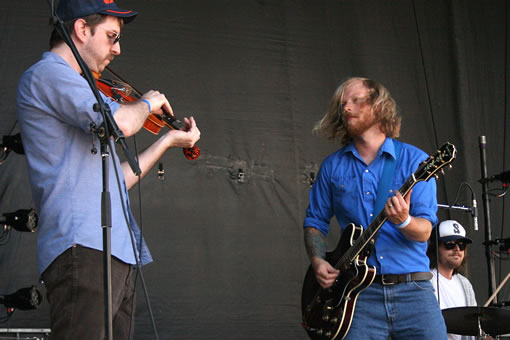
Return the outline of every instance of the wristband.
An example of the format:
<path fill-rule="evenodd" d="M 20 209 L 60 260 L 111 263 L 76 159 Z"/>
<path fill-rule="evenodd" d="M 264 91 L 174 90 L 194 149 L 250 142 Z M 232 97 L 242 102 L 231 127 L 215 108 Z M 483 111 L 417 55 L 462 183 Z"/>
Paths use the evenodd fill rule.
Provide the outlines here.
<path fill-rule="evenodd" d="M 401 229 L 406 227 L 411 221 L 411 215 L 408 215 L 407 219 L 402 223 L 394 226 L 397 227 L 395 228 Z"/>
<path fill-rule="evenodd" d="M 152 109 L 151 111 L 151 106 L 150 102 L 146 99 L 141 99 L 139 100 L 145 102 L 148 106 L 149 113 L 151 113 Z"/>

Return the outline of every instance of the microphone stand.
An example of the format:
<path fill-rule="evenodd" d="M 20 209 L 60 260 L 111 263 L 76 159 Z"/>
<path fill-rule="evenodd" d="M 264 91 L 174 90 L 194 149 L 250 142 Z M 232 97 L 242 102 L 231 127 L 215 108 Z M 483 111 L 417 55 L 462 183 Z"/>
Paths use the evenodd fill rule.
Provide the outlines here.
<path fill-rule="evenodd" d="M 103 115 L 103 124 L 97 129 L 95 124 L 91 124 L 91 132 L 96 133 L 100 141 L 102 162 L 102 175 L 103 189 L 101 197 L 101 225 L 103 232 L 104 291 L 105 315 L 105 338 L 110 340 L 113 339 L 112 299 L 111 264 L 111 198 L 109 190 L 109 169 L 108 164 L 109 151 L 108 151 L 110 135 L 112 136 L 115 142 L 120 144 L 128 162 L 134 174 L 138 176 L 142 173 L 138 164 L 130 152 L 125 141 L 125 137 L 113 118 L 109 106 L 105 104 L 98 90 L 94 79 L 90 70 L 81 57 L 63 23 L 58 17 L 53 5 L 53 0 L 50 4 L 53 18 L 53 22 L 60 35 L 70 48 L 88 83 L 97 101 L 93 108 L 94 111 L 99 112 Z"/>
<path fill-rule="evenodd" d="M 494 259 L 492 256 L 492 248 L 491 241 L 492 237 L 491 233 L 490 214 L 490 206 L 488 190 L 488 181 L 483 180 L 479 182 L 481 182 L 482 186 L 482 196 L 484 211 L 485 235 L 485 250 L 487 261 L 488 268 L 489 290 L 489 297 L 493 294 L 496 286 L 496 282 L 494 266 Z M 486 136 L 479 136 L 479 141 L 481 165 L 481 171 L 482 179 L 487 179 L 486 152 Z M 497 296 L 495 296 L 493 301 L 497 303 Z"/>
<path fill-rule="evenodd" d="M 464 206 L 456 206 L 440 204 L 438 204 L 436 205 L 440 208 L 452 209 L 456 210 L 460 210 L 470 212 L 472 212 L 472 208 Z"/>

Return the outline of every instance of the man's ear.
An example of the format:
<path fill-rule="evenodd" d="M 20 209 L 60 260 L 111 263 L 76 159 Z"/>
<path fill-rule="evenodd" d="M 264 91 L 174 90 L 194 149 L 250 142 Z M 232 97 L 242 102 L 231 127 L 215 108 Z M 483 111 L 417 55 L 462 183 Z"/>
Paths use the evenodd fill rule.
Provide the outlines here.
<path fill-rule="evenodd" d="M 87 22 L 83 19 L 77 19 L 74 24 L 74 33 L 79 42 L 84 42 L 90 37 L 91 33 L 90 28 L 86 23 Z"/>

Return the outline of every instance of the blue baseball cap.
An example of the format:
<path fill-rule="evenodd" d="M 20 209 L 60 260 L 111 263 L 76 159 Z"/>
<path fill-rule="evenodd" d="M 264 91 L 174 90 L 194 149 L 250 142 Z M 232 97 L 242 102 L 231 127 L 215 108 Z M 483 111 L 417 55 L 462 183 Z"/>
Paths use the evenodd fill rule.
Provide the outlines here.
<path fill-rule="evenodd" d="M 84 17 L 90 15 L 99 13 L 112 16 L 123 18 L 124 23 L 128 23 L 132 21 L 138 13 L 130 10 L 121 9 L 115 4 L 114 0 L 60 0 L 57 10 L 57 14 L 60 20 L 65 22 L 70 20 Z"/>

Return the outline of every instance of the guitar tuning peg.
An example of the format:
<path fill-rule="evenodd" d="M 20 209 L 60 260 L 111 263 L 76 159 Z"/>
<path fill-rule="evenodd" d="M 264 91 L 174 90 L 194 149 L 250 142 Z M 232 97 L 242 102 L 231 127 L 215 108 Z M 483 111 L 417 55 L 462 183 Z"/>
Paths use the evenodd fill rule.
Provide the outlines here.
<path fill-rule="evenodd" d="M 436 174 L 434 174 L 435 179 L 438 180 L 439 180 L 439 176 Z"/>
<path fill-rule="evenodd" d="M 445 175 L 445 173 L 444 169 L 441 169 L 442 176 L 443 175 Z"/>
<path fill-rule="evenodd" d="M 448 166 L 450 170 L 453 166 L 451 165 L 453 164 L 450 164 Z"/>

